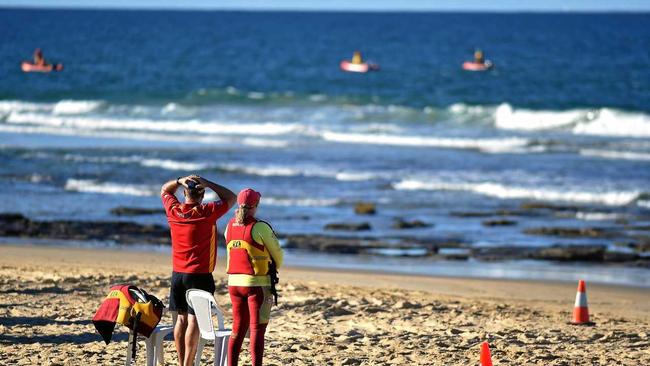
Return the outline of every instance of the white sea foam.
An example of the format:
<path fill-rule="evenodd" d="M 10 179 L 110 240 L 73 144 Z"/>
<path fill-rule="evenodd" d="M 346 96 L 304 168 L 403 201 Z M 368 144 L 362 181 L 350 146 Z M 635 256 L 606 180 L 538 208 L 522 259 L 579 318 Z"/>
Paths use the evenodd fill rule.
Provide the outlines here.
<path fill-rule="evenodd" d="M 640 113 L 631 113 L 618 111 L 610 109 L 601 109 L 597 116 L 594 120 L 577 124 L 573 129 L 573 133 L 580 134 L 590 135 L 613 136 L 642 137 L 650 137 L 650 116 Z"/>
<path fill-rule="evenodd" d="M 44 103 L 33 103 L 18 101 L 0 101 L 0 112 L 4 113 L 19 112 L 29 112 L 48 111 L 52 109 L 52 104 Z"/>
<path fill-rule="evenodd" d="M 375 179 L 380 177 L 380 175 L 375 173 L 367 172 L 339 172 L 335 174 L 336 180 L 343 181 L 363 181 Z"/>
<path fill-rule="evenodd" d="M 143 186 L 109 182 L 98 182 L 94 180 L 68 179 L 65 185 L 65 190 L 72 191 L 92 193 L 96 193 L 118 195 L 149 196 L 154 196 L 157 192 L 153 187 L 143 187 Z"/>
<path fill-rule="evenodd" d="M 105 163 L 132 164 L 139 164 L 145 167 L 152 167 L 170 170 L 174 170 L 189 171 L 206 169 L 210 167 L 210 164 L 164 159 L 152 159 L 137 155 L 120 157 L 122 156 L 104 156 L 100 157 L 94 156 L 88 156 L 72 154 L 68 154 L 63 157 L 66 160 L 78 162 Z"/>
<path fill-rule="evenodd" d="M 650 161 L 650 153 L 633 152 L 625 151 L 606 150 L 590 149 L 583 149 L 579 151 L 580 155 L 610 159 L 634 160 L 641 161 Z"/>
<path fill-rule="evenodd" d="M 650 200 L 638 200 L 637 202 L 637 206 L 641 207 L 648 208 L 650 209 Z"/>
<path fill-rule="evenodd" d="M 563 201 L 587 204 L 600 204 L 614 206 L 626 205 L 632 203 L 639 195 L 640 191 L 607 191 L 601 192 L 581 190 L 566 190 L 511 186 L 495 183 L 459 183 L 437 182 L 414 180 L 404 180 L 397 183 L 393 184 L 394 188 L 400 190 L 428 190 L 467 191 L 487 196 L 503 199 L 525 199 L 547 201 Z"/>
<path fill-rule="evenodd" d="M 101 157 L 93 156 L 88 156 L 73 154 L 64 154 L 64 160 L 79 162 L 102 163 L 114 163 L 125 164 L 138 163 L 143 160 L 142 156 L 127 156 L 123 157 L 119 156 L 105 156 Z"/>
<path fill-rule="evenodd" d="M 282 140 L 265 138 L 253 138 L 245 137 L 240 142 L 245 145 L 254 147 L 275 148 L 283 148 L 289 146 L 290 142 L 286 140 Z"/>
<path fill-rule="evenodd" d="M 212 121 L 208 122 L 196 120 L 162 120 L 140 119 L 123 119 L 104 117 L 55 116 L 36 113 L 11 113 L 5 122 L 16 124 L 20 124 L 76 128 L 92 130 L 119 130 L 142 131 L 173 132 L 192 132 L 205 134 L 266 135 L 279 135 L 292 133 L 302 130 L 303 126 L 298 124 L 266 123 L 229 123 Z"/>
<path fill-rule="evenodd" d="M 248 93 L 247 96 L 249 99 L 258 100 L 264 99 L 265 98 L 265 94 L 261 92 L 257 92 L 253 91 Z"/>
<path fill-rule="evenodd" d="M 235 164 L 224 164 L 219 166 L 220 169 L 227 171 L 244 173 L 245 174 L 261 176 L 297 176 L 301 174 L 300 170 L 288 167 L 280 166 L 254 166 Z"/>
<path fill-rule="evenodd" d="M 576 212 L 576 218 L 581 220 L 590 221 L 607 221 L 616 220 L 625 216 L 615 213 L 593 212 Z"/>
<path fill-rule="evenodd" d="M 486 152 L 505 152 L 522 149 L 529 144 L 529 140 L 521 138 L 490 138 L 482 139 L 460 138 L 444 138 L 379 134 L 362 134 L 348 133 L 324 132 L 322 135 L 323 139 L 342 143 L 365 144 L 408 146 L 432 147 L 462 149 L 474 149 Z"/>
<path fill-rule="evenodd" d="M 144 159 L 140 161 L 140 165 L 147 167 L 154 167 L 169 170 L 194 171 L 209 168 L 209 164 L 180 161 L 175 160 L 163 159 Z"/>
<path fill-rule="evenodd" d="M 620 137 L 650 137 L 650 115 L 638 112 L 626 112 L 607 108 L 595 109 L 576 109 L 563 111 L 541 110 L 515 109 L 509 104 L 505 103 L 498 106 L 494 113 L 495 128 L 503 129 L 533 131 L 544 130 L 564 129 L 578 135 L 594 135 Z M 451 106 L 450 110 L 466 113 L 462 108 Z"/>
<path fill-rule="evenodd" d="M 290 206 L 317 207 L 321 207 L 334 206 L 338 204 L 339 200 L 335 199 L 317 198 L 291 198 L 269 197 L 262 197 L 262 204 L 266 205 L 287 207 Z"/>
<path fill-rule="evenodd" d="M 52 110 L 52 113 L 58 115 L 66 115 L 83 114 L 88 113 L 94 111 L 103 105 L 103 102 L 99 101 L 83 100 L 62 100 L 55 104 Z"/>
<path fill-rule="evenodd" d="M 515 110 L 508 104 L 505 103 L 498 106 L 495 112 L 495 124 L 497 128 L 503 129 L 526 130 L 540 130 L 553 129 L 570 125 L 590 117 L 592 112 L 581 110 L 557 111 L 551 111 Z"/>

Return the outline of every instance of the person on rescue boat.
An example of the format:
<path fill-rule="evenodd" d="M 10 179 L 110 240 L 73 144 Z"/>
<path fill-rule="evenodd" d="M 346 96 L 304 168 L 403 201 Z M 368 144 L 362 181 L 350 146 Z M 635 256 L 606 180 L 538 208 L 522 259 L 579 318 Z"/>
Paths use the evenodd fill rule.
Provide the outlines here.
<path fill-rule="evenodd" d="M 484 64 L 485 62 L 484 55 L 481 49 L 476 49 L 474 53 L 474 62 L 478 64 Z"/>
<path fill-rule="evenodd" d="M 363 62 L 362 56 L 360 51 L 356 50 L 358 51 L 354 51 L 351 61 L 352 64 L 362 64 Z"/>

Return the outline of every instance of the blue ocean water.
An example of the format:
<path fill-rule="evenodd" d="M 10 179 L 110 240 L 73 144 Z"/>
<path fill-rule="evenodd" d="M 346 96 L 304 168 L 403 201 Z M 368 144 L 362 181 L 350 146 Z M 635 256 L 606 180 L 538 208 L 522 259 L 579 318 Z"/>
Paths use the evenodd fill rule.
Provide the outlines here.
<path fill-rule="evenodd" d="M 586 238 L 564 239 L 524 234 L 526 228 L 548 226 L 625 228 L 626 223 L 647 224 L 650 217 L 650 52 L 650 14 L 511 14 L 216 12 L 0 9 L 0 184 L 8 188 L 0 192 L 0 212 L 19 211 L 34 219 L 111 220 L 110 209 L 118 206 L 159 207 L 158 191 L 163 181 L 196 172 L 238 190 L 249 185 L 263 192 L 263 214 L 281 233 L 323 233 L 325 223 L 369 221 L 373 230 L 358 235 L 386 238 L 458 238 L 474 246 L 545 246 L 557 244 L 605 244 L 614 247 L 614 240 Z M 454 211 L 518 210 L 522 203 L 531 201 L 581 207 L 569 215 L 513 217 L 517 226 L 485 227 L 481 219 L 455 216 Z M 48 60 L 65 64 L 63 72 L 47 74 L 22 73 L 19 66 L 39 46 Z M 337 64 L 357 49 L 382 67 L 380 71 L 361 75 L 341 72 Z M 478 46 L 497 67 L 487 73 L 461 71 L 462 61 L 469 60 Z M 394 230 L 396 218 L 418 219 L 434 225 L 424 229 Z M 378 204 L 377 216 L 355 216 L 352 206 L 360 200 Z M 163 216 L 133 217 L 135 221 L 165 224 Z M 414 268 L 427 267 L 419 258 Z"/>

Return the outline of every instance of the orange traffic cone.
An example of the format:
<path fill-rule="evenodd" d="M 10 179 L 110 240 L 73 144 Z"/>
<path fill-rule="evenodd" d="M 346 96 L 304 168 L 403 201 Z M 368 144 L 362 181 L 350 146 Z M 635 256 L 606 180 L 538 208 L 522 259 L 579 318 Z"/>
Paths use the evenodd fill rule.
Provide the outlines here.
<path fill-rule="evenodd" d="M 580 325 L 596 325 L 589 320 L 589 314 L 587 301 L 585 281 L 580 279 L 578 286 L 575 303 L 573 314 L 573 319 L 569 324 Z"/>
<path fill-rule="evenodd" d="M 480 361 L 481 366 L 493 366 L 492 360 L 491 359 L 491 355 L 489 347 L 488 342 L 484 342 L 481 344 L 481 348 Z"/>

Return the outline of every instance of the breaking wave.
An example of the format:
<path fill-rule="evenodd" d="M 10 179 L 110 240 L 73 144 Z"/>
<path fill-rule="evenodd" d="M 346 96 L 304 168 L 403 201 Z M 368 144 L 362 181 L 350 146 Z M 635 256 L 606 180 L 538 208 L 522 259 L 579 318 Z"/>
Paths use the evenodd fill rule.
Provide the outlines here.
<path fill-rule="evenodd" d="M 151 196 L 156 195 L 158 191 L 152 187 L 146 187 L 139 185 L 134 185 L 110 182 L 97 182 L 96 180 L 68 179 L 66 182 L 64 189 L 68 191 L 84 192 L 89 193 L 114 194 L 140 196 Z"/>
<path fill-rule="evenodd" d="M 579 135 L 591 135 L 621 137 L 650 137 L 650 115 L 638 112 L 627 112 L 608 108 L 592 109 L 578 109 L 563 111 L 553 111 L 516 109 L 505 103 L 498 106 L 494 113 L 494 123 L 496 128 L 503 129 L 528 131 L 551 130 L 562 130 Z"/>
<path fill-rule="evenodd" d="M 650 153 L 635 152 L 619 151 L 609 150 L 587 149 L 583 149 L 579 151 L 580 155 L 594 157 L 598 157 L 608 159 L 634 160 L 639 161 L 650 161 Z"/>
<path fill-rule="evenodd" d="M 88 130 L 137 131 L 145 131 L 162 132 L 214 134 L 255 135 L 280 135 L 301 131 L 303 126 L 299 124 L 286 124 L 269 122 L 265 123 L 232 123 L 212 121 L 188 120 L 162 120 L 140 119 L 127 119 L 104 117 L 88 117 L 68 116 L 64 117 L 32 113 L 12 113 L 6 118 L 6 123 L 75 128 L 79 128 Z"/>
<path fill-rule="evenodd" d="M 437 182 L 414 180 L 403 180 L 392 185 L 394 189 L 401 190 L 428 190 L 451 191 L 465 191 L 501 199 L 524 199 L 546 201 L 557 201 L 572 202 L 586 204 L 599 204 L 613 206 L 620 206 L 632 203 L 638 198 L 641 192 L 637 191 L 616 191 L 592 192 L 581 190 L 566 190 L 538 188 L 531 188 L 505 185 L 497 183 L 485 182 L 487 183 L 459 183 Z"/>
<path fill-rule="evenodd" d="M 445 138 L 414 136 L 393 135 L 383 134 L 361 134 L 349 133 L 325 132 L 321 135 L 325 140 L 343 143 L 383 145 L 425 147 L 431 147 L 461 149 L 470 149 L 496 153 L 514 151 L 524 148 L 530 144 L 529 139 L 510 137 L 512 138 L 486 138 L 482 139 L 462 138 Z"/>

